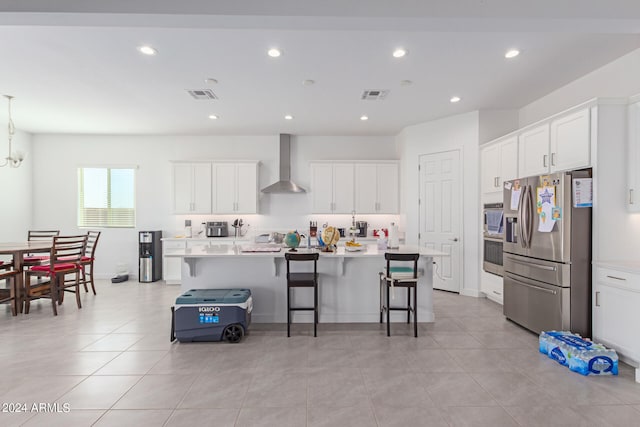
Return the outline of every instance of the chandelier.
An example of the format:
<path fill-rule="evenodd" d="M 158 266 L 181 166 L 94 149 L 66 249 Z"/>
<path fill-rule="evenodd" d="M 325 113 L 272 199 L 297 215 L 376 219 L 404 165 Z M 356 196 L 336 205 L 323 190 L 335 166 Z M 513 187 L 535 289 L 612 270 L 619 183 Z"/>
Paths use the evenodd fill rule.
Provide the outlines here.
<path fill-rule="evenodd" d="M 15 128 L 12 120 L 11 109 L 11 102 L 14 97 L 9 95 L 3 95 L 8 101 L 8 155 L 0 165 L 1 168 L 8 165 L 11 167 L 16 168 L 20 166 L 25 156 L 20 152 L 12 153 L 12 142 L 13 136 L 15 132 Z"/>

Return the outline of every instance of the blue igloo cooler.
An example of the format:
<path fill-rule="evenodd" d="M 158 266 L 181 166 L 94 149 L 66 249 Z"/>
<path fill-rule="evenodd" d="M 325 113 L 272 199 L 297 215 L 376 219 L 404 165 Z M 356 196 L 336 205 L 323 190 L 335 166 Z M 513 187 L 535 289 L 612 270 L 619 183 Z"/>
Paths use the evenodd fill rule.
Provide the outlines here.
<path fill-rule="evenodd" d="M 223 340 L 234 343 L 239 342 L 246 332 L 251 322 L 252 302 L 251 291 L 247 289 L 196 289 L 185 292 L 177 297 L 175 305 L 172 309 L 172 329 L 171 340 L 176 339 L 181 342 L 208 341 L 219 341 Z"/>

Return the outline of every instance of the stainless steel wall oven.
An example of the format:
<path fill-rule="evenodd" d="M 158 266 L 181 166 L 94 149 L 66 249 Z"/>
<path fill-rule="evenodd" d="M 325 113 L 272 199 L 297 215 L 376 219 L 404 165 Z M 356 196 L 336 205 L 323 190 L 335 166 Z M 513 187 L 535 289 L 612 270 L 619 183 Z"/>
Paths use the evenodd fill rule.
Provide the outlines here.
<path fill-rule="evenodd" d="M 503 241 L 504 237 L 503 214 L 503 203 L 484 204 L 483 215 L 484 219 L 483 236 L 483 267 L 484 271 L 501 276 L 503 275 Z"/>

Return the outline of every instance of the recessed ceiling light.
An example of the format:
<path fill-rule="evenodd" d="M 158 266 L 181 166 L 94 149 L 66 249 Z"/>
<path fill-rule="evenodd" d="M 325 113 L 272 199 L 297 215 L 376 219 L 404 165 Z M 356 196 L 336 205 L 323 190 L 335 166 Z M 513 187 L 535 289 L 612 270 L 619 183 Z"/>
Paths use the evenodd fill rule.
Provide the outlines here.
<path fill-rule="evenodd" d="M 519 50 L 515 49 L 510 49 L 512 50 L 508 50 L 505 54 L 505 58 L 509 59 L 517 57 L 520 53 Z"/>
<path fill-rule="evenodd" d="M 292 120 L 293 118 L 293 116 L 291 115 L 286 115 L 283 117 L 287 120 Z"/>
<path fill-rule="evenodd" d="M 453 96 L 450 100 L 451 103 L 456 103 L 460 101 L 461 99 L 461 98 L 457 96 Z"/>
<path fill-rule="evenodd" d="M 409 52 L 405 49 L 403 48 L 399 48 L 393 51 L 393 57 L 397 58 L 401 58 L 405 56 Z"/>
<path fill-rule="evenodd" d="M 368 116 L 364 115 L 363 114 L 360 118 L 360 120 L 365 121 L 369 119 Z"/>
<path fill-rule="evenodd" d="M 208 116 L 210 118 L 208 119 L 216 120 L 220 117 L 219 116 L 214 114 L 212 114 Z"/>
<path fill-rule="evenodd" d="M 280 57 L 282 53 L 279 49 L 275 48 L 270 48 L 267 53 L 271 57 L 277 58 L 275 57 Z"/>
<path fill-rule="evenodd" d="M 214 78 L 207 78 L 203 81 L 205 81 L 205 83 L 210 84 L 217 84 L 218 82 L 218 80 Z"/>
<path fill-rule="evenodd" d="M 401 86 L 409 86 L 413 84 L 414 83 L 410 80 L 401 80 L 400 83 Z"/>
<path fill-rule="evenodd" d="M 140 52 L 146 55 L 150 55 L 151 56 L 157 54 L 157 50 L 152 47 L 147 45 L 142 45 L 144 46 L 139 46 L 138 49 Z"/>
<path fill-rule="evenodd" d="M 309 86 L 315 84 L 315 81 L 311 79 L 307 79 L 303 80 L 302 84 L 305 86 Z"/>

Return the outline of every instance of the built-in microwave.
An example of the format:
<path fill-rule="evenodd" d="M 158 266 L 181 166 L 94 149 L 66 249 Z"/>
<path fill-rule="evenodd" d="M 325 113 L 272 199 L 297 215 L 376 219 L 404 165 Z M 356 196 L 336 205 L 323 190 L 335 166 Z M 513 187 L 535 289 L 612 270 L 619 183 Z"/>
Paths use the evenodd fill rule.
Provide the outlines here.
<path fill-rule="evenodd" d="M 483 267 L 484 271 L 501 276 L 503 275 L 503 250 L 504 226 L 503 203 L 492 203 L 483 205 L 483 215 L 484 219 L 483 234 Z"/>

